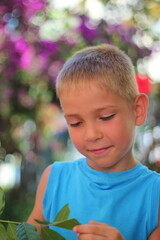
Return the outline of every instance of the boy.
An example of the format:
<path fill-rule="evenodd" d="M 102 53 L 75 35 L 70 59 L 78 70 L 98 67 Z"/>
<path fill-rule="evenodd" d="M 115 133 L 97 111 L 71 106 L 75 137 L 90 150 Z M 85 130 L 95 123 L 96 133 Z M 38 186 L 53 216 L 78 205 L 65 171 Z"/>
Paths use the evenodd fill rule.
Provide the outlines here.
<path fill-rule="evenodd" d="M 57 213 L 64 205 L 68 203 L 71 211 L 70 217 L 75 217 L 83 225 L 75 226 L 72 231 L 55 228 L 68 240 L 76 240 L 77 238 L 81 240 L 147 240 L 160 240 L 160 219 L 159 215 L 160 197 L 160 174 L 151 171 L 146 167 L 136 161 L 132 151 L 135 135 L 135 128 L 145 123 L 148 101 L 146 95 L 139 94 L 136 83 L 132 64 L 129 58 L 121 51 L 118 48 L 111 45 L 104 44 L 99 46 L 85 48 L 84 50 L 78 52 L 70 59 L 65 63 L 57 78 L 56 85 L 57 96 L 59 97 L 62 109 L 67 122 L 70 136 L 74 145 L 84 157 L 75 161 L 67 162 L 57 162 L 50 166 L 45 170 L 38 187 L 35 205 L 28 222 L 34 224 L 34 219 L 53 221 Z"/>

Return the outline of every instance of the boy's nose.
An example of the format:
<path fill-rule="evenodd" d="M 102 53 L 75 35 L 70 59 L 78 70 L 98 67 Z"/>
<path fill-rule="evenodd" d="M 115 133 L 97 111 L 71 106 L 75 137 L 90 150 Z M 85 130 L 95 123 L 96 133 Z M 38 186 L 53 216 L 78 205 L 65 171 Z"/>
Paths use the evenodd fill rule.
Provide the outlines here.
<path fill-rule="evenodd" d="M 95 126 L 93 125 L 89 125 L 91 126 L 86 127 L 85 132 L 85 140 L 88 141 L 94 141 L 102 138 L 103 136 L 103 134 L 101 130 Z"/>

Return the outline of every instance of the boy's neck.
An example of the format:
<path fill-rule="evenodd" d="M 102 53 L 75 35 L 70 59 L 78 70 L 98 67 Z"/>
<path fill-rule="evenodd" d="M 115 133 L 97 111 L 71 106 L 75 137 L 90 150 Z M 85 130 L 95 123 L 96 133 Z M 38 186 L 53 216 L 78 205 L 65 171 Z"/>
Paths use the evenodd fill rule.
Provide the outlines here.
<path fill-rule="evenodd" d="M 91 160 L 87 159 L 87 162 L 89 166 L 93 169 L 97 170 L 98 171 L 112 173 L 117 172 L 121 172 L 129 170 L 135 167 L 139 162 L 137 161 L 133 158 L 132 157 L 129 161 L 125 162 L 120 162 L 114 165 L 105 167 L 99 167 L 95 166 L 93 162 Z"/>

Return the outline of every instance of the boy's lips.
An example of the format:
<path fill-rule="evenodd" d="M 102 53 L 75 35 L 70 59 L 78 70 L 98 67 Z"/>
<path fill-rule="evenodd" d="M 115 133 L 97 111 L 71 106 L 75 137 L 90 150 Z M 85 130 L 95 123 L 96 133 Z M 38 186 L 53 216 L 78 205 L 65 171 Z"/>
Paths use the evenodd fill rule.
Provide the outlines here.
<path fill-rule="evenodd" d="M 88 151 L 93 153 L 97 155 L 102 154 L 109 150 L 112 146 L 107 146 L 109 147 L 105 147 L 94 149 L 89 149 Z"/>

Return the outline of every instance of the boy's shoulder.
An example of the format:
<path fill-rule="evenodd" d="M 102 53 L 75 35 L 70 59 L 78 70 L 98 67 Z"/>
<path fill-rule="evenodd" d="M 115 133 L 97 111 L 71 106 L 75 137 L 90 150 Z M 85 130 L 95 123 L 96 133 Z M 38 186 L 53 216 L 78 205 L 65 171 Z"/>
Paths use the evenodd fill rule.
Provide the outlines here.
<path fill-rule="evenodd" d="M 52 186 L 53 182 L 53 181 L 57 181 L 55 182 L 58 183 L 58 181 L 62 181 L 62 178 L 74 176 L 79 172 L 79 167 L 84 159 L 82 158 L 80 159 L 79 159 L 71 161 L 56 161 L 51 164 L 49 169 L 48 180 L 49 185 L 51 184 Z"/>
<path fill-rule="evenodd" d="M 158 188 L 160 192 L 160 173 L 157 172 L 157 171 L 149 169 L 147 166 L 144 166 L 144 167 L 146 170 L 146 177 L 150 179 L 150 181 L 149 182 L 153 184 L 153 188 L 154 186 L 158 191 Z"/>
<path fill-rule="evenodd" d="M 160 186 L 160 173 L 159 173 L 155 171 L 154 174 L 155 172 L 155 177 L 158 184 L 159 182 L 159 188 Z"/>
<path fill-rule="evenodd" d="M 160 173 L 155 170 L 153 170 L 147 166 L 145 165 L 143 165 L 141 164 L 143 171 L 144 169 L 144 174 L 145 174 L 156 179 L 158 180 L 156 181 L 160 181 Z"/>
<path fill-rule="evenodd" d="M 56 170 L 64 169 L 66 170 L 69 169 L 67 170 L 72 169 L 78 167 L 81 165 L 82 161 L 84 161 L 85 158 L 77 158 L 79 159 L 68 161 L 55 161 L 52 165 L 52 170 L 58 169 Z"/>

